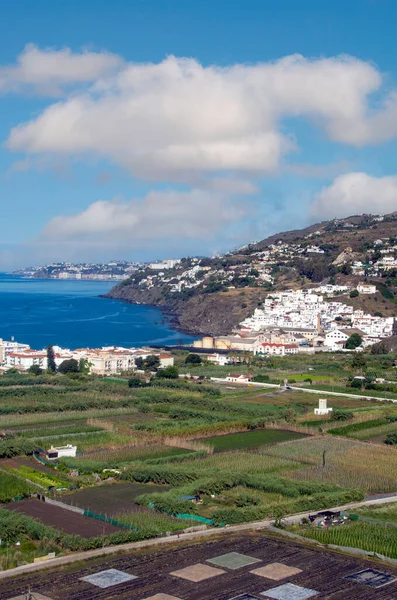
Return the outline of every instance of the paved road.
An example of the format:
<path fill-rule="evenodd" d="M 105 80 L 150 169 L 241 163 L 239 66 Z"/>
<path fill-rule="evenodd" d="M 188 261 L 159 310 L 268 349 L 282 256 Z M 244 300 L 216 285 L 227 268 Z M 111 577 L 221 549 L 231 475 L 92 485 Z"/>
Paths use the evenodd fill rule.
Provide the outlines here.
<path fill-rule="evenodd" d="M 392 399 L 385 397 L 381 397 L 346 393 L 320 390 L 295 386 L 288 386 L 288 389 L 298 391 L 302 391 L 314 394 L 326 396 L 330 395 L 334 396 L 370 400 L 383 401 L 397 403 L 397 399 Z M 223 378 L 211 378 L 212 382 L 226 384 L 237 386 L 237 389 L 245 387 L 271 388 L 280 390 L 280 385 L 278 384 L 251 382 L 249 385 L 245 384 L 230 382 Z"/>

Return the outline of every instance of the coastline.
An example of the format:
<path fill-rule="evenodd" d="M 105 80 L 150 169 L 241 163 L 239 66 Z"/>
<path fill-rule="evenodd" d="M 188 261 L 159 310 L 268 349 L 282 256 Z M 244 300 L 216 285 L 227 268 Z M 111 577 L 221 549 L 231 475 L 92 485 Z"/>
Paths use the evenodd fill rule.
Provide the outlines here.
<path fill-rule="evenodd" d="M 98 297 L 110 300 L 114 300 L 126 304 L 138 306 L 144 306 L 154 308 L 160 311 L 164 319 L 172 330 L 187 336 L 194 337 L 204 336 L 206 335 L 211 336 L 212 334 L 208 332 L 203 332 L 200 330 L 195 330 L 184 327 L 180 324 L 178 310 L 168 305 L 160 305 L 153 303 L 145 303 L 125 298 L 121 298 L 110 296 L 107 294 L 103 294 Z"/>
<path fill-rule="evenodd" d="M 115 283 L 103 281 L 27 279 L 2 273 L 0 277 L 0 316 L 1 326 L 0 337 L 6 340 L 14 338 L 18 342 L 29 344 L 31 348 L 38 349 L 46 347 L 50 344 L 72 349 L 83 347 L 99 348 L 105 346 L 137 347 L 155 345 L 159 346 L 189 344 L 194 340 L 194 334 L 185 333 L 188 328 L 179 328 L 174 314 L 161 310 L 163 307 L 122 303 L 118 301 L 108 302 L 103 301 Z"/>

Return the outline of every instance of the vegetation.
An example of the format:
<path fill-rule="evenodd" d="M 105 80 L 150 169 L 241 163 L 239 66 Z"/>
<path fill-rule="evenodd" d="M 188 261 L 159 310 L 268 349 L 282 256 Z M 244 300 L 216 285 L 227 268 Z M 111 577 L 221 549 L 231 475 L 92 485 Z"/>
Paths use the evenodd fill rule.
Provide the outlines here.
<path fill-rule="evenodd" d="M 362 338 L 359 334 L 355 333 L 353 333 L 348 339 L 346 342 L 346 349 L 353 350 L 358 347 L 362 344 Z"/>
<path fill-rule="evenodd" d="M 56 369 L 55 354 L 52 344 L 47 347 L 47 368 L 49 372 L 51 372 L 55 373 Z"/>
<path fill-rule="evenodd" d="M 58 371 L 63 374 L 74 373 L 78 373 L 80 369 L 79 364 L 79 362 L 75 359 L 71 358 L 71 359 L 64 360 L 58 367 Z"/>
<path fill-rule="evenodd" d="M 379 523 L 371 523 L 360 521 L 337 527 L 322 528 L 306 527 L 299 529 L 299 533 L 304 536 L 318 541 L 324 544 L 332 544 L 344 547 L 351 547 L 360 549 L 392 558 L 397 558 L 397 552 L 396 529 L 394 526 L 383 525 Z"/>
<path fill-rule="evenodd" d="M 185 368 L 194 368 L 200 378 L 198 382 L 160 376 L 171 369 L 159 369 L 148 386 L 141 377 L 98 378 L 79 373 L 77 380 L 61 373 L 30 375 L 10 374 L 0 378 L 0 458 L 31 454 L 38 447 L 46 449 L 53 445 L 76 444 L 78 449 L 77 457 L 61 459 L 55 469 L 40 468 L 24 459 L 7 460 L 0 468 L 0 501 L 7 502 L 38 489 L 57 488 L 57 498 L 94 511 L 87 496 L 76 496 L 88 490 L 107 498 L 102 511 L 137 529 L 106 538 L 105 544 L 127 539 L 139 539 L 182 529 L 196 522 L 187 515 L 218 525 L 244 522 L 307 510 L 316 510 L 363 498 L 365 492 L 394 492 L 397 473 L 394 447 L 382 443 L 385 436 L 395 433 L 397 411 L 368 399 L 332 397 L 333 416 L 325 419 L 313 417 L 313 410 L 318 401 L 315 395 L 301 391 L 215 386 L 204 377 L 206 372 L 223 372 L 221 367 L 192 361 Z M 299 356 L 255 360 L 251 365 L 249 356 L 244 356 L 244 363 L 233 367 L 238 372 L 252 371 L 256 377 L 278 382 L 295 379 L 297 384 L 329 387 L 346 389 L 358 369 L 350 355 L 321 356 L 303 359 Z M 54 530 L 42 533 L 59 551 L 95 547 L 100 542 L 66 535 Z M 375 382 L 375 373 L 382 369 L 389 382 L 394 374 L 391 358 L 366 356 L 364 371 L 367 381 Z M 377 448 L 351 438 L 372 435 L 384 436 Z M 29 560 L 37 553 L 43 538 L 26 535 L 23 539 L 34 544 Z M 188 354 L 181 352 L 171 374 L 183 370 Z M 196 504 L 182 497 L 200 495 L 202 503 Z M 82 487 L 75 493 L 68 488 Z"/>
<path fill-rule="evenodd" d="M 206 441 L 209 445 L 213 447 L 216 452 L 221 452 L 238 449 L 255 448 L 264 445 L 287 441 L 294 439 L 299 439 L 305 435 L 296 432 L 283 430 L 269 429 L 242 433 L 237 433 L 207 438 Z"/>
<path fill-rule="evenodd" d="M 15 499 L 20 499 L 27 496 L 31 494 L 33 490 L 32 486 L 27 483 L 22 479 L 10 473 L 7 473 L 3 471 L 0 471 L 0 502 L 4 503 L 9 502 Z"/>

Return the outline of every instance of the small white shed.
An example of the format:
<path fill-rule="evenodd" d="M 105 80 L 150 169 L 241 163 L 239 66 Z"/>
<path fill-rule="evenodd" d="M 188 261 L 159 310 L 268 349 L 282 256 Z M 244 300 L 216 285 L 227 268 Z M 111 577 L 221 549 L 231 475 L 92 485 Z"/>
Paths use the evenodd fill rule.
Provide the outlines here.
<path fill-rule="evenodd" d="M 334 409 L 327 407 L 327 399 L 319 399 L 319 407 L 314 409 L 314 414 L 317 415 L 328 415 Z"/>
<path fill-rule="evenodd" d="M 47 452 L 47 456 L 49 460 L 56 460 L 62 457 L 76 457 L 77 450 L 77 446 L 75 446 L 68 444 L 68 445 L 57 447 L 51 447 Z"/>

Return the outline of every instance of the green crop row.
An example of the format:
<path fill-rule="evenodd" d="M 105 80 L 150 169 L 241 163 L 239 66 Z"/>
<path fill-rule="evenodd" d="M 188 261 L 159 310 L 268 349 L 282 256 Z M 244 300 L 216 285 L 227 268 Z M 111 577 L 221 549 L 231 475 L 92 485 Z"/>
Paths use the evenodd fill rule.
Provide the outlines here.
<path fill-rule="evenodd" d="M 352 423 L 342 427 L 331 428 L 326 431 L 329 433 L 335 435 L 347 436 L 352 433 L 376 427 L 386 424 L 389 422 L 385 417 L 376 419 Z"/>
<path fill-rule="evenodd" d="M 31 485 L 30 485 L 23 480 L 10 473 L 7 473 L 3 471 L 0 471 L 0 502 L 4 503 L 12 501 L 15 498 L 21 498 L 30 495 L 34 491 Z"/>
<path fill-rule="evenodd" d="M 385 556 L 396 559 L 397 557 L 397 541 L 396 528 L 393 526 L 383 525 L 379 523 L 371 523 L 361 521 L 353 523 L 347 524 L 341 527 L 317 528 L 311 527 L 300 528 L 299 533 L 304 536 L 318 541 L 324 544 L 332 544 L 344 547 L 358 548 L 373 553 L 378 553 Z"/>
<path fill-rule="evenodd" d="M 68 479 L 60 477 L 57 475 L 47 474 L 30 467 L 23 465 L 15 469 L 9 469 L 10 472 L 16 475 L 24 478 L 40 486 L 48 488 L 51 487 L 55 487 L 59 488 L 64 487 L 69 487 L 70 483 Z"/>

